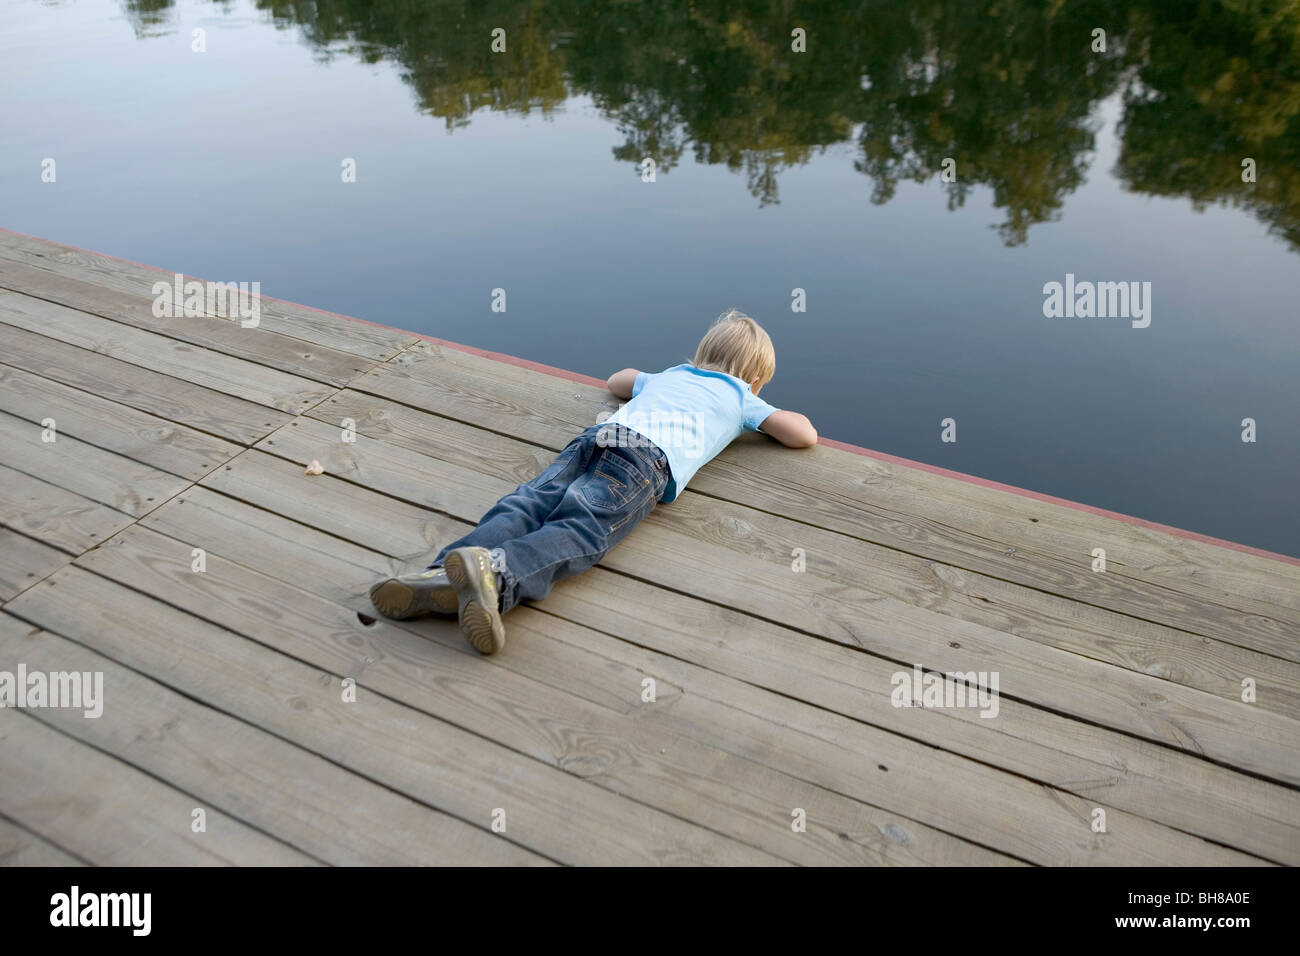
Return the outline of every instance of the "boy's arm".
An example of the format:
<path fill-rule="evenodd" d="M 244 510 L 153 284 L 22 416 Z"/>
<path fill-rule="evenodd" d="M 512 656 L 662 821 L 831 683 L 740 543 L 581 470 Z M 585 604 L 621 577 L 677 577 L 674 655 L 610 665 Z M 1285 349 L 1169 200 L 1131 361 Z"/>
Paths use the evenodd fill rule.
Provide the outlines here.
<path fill-rule="evenodd" d="M 798 448 L 810 447 L 817 443 L 818 435 L 810 420 L 801 413 L 785 410 L 778 410 L 767 416 L 759 425 L 759 430 L 774 438 L 787 447 Z"/>
<path fill-rule="evenodd" d="M 612 374 L 607 380 L 607 387 L 616 397 L 627 400 L 632 398 L 636 378 L 639 373 L 637 369 L 627 368 Z"/>

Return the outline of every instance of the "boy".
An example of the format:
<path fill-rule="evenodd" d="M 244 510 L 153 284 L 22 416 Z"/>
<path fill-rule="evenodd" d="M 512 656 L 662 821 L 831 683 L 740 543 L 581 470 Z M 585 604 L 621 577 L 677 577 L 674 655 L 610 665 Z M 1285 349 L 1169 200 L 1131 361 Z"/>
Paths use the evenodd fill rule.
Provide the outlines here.
<path fill-rule="evenodd" d="M 500 500 L 468 535 L 442 549 L 426 571 L 381 580 L 369 590 L 373 605 L 386 617 L 402 619 L 433 613 L 458 616 L 460 628 L 473 647 L 486 655 L 503 649 L 505 637 L 501 616 L 523 600 L 544 598 L 555 583 L 593 566 L 662 501 L 674 501 L 697 470 L 713 458 L 744 430 L 760 430 L 789 447 L 809 447 L 817 442 L 817 432 L 803 414 L 777 409 L 757 397 L 774 373 L 775 355 L 769 336 L 753 319 L 734 309 L 722 314 L 703 338 L 693 361 L 653 375 L 627 368 L 610 376 L 606 385 L 619 399 L 631 399 L 603 424 L 592 426 L 571 441 L 544 472 Z"/>

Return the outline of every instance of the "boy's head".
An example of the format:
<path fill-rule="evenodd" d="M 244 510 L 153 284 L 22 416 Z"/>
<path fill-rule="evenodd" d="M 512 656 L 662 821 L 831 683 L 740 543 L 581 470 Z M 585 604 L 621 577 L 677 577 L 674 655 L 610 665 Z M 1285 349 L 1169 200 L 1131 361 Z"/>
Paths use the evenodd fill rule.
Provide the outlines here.
<path fill-rule="evenodd" d="M 750 384 L 754 394 L 773 377 L 775 368 L 774 348 L 768 335 L 755 320 L 736 309 L 731 309 L 719 316 L 701 341 L 692 364 L 698 368 L 724 372 Z"/>

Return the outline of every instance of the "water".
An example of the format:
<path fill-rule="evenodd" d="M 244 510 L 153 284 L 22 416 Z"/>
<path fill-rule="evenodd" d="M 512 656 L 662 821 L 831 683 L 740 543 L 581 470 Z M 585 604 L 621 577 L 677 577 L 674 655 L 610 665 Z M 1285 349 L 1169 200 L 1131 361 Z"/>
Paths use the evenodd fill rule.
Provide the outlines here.
<path fill-rule="evenodd" d="M 652 3 L 232 2 L 146 0 L 8 1 L 0 10 L 4 145 L 0 152 L 0 225 L 212 280 L 261 281 L 264 293 L 601 377 L 627 365 L 656 370 L 687 358 L 710 318 L 734 305 L 762 321 L 778 346 L 777 375 L 763 398 L 805 412 L 828 437 L 1275 551 L 1300 555 L 1300 347 L 1300 118 L 1300 14 L 1292 4 L 1268 20 L 1207 5 L 1189 21 L 1186 5 L 1167 3 Z M 1081 280 L 1151 282 L 1151 326 L 1135 329 L 1128 319 L 1045 318 L 1043 285 Z M 806 29 L 807 53 L 790 51 L 793 27 Z M 490 51 L 492 28 L 506 29 L 506 53 Z M 940 441 L 942 419 L 956 419 L 956 443 Z M 1091 50 L 1093 28 L 1107 29 L 1107 52 Z M 56 159 L 57 182 L 40 182 L 45 157 Z M 494 288 L 506 289 L 507 312 L 490 311 Z M 1241 182 L 1243 157 L 1255 160 L 1257 182 Z M 1257 421 L 1258 441 L 1240 441 L 1246 417 Z M 644 157 L 657 159 L 655 182 L 641 181 Z M 805 289 L 807 312 L 791 311 L 793 289 Z M 356 183 L 342 182 L 343 160 L 356 161 Z M 944 158 L 955 159 L 956 182 L 941 180 Z"/>

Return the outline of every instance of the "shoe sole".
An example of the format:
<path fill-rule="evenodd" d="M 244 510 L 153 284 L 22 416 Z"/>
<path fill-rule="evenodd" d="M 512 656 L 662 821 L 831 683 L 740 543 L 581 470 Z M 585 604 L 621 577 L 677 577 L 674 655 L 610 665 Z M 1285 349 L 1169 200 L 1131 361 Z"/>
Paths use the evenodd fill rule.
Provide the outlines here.
<path fill-rule="evenodd" d="M 484 606 L 480 596 L 481 586 L 474 573 L 467 567 L 461 555 L 454 551 L 445 558 L 444 568 L 451 583 L 460 598 L 459 611 L 460 629 L 470 644 L 483 655 L 491 655 L 502 649 L 505 642 L 504 631 L 499 614 L 493 614 Z"/>
<path fill-rule="evenodd" d="M 415 588 L 396 578 L 391 578 L 371 588 L 370 598 L 375 608 L 385 617 L 398 620 L 407 619 L 429 613 L 449 615 L 458 613 L 458 603 L 456 595 L 445 588 Z"/>

